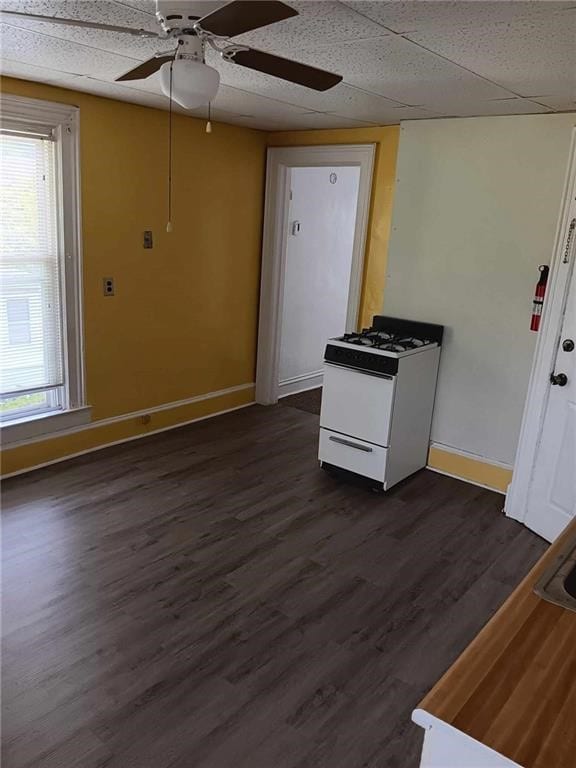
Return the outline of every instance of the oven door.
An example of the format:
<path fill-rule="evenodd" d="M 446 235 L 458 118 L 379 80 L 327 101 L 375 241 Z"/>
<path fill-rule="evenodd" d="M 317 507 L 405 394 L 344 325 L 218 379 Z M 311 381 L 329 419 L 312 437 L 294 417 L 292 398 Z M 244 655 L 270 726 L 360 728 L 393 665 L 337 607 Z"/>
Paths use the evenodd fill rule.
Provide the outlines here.
<path fill-rule="evenodd" d="M 324 371 L 320 425 L 327 429 L 385 447 L 389 446 L 389 440 L 395 382 L 395 377 L 376 373 L 369 373 L 325 362 Z"/>

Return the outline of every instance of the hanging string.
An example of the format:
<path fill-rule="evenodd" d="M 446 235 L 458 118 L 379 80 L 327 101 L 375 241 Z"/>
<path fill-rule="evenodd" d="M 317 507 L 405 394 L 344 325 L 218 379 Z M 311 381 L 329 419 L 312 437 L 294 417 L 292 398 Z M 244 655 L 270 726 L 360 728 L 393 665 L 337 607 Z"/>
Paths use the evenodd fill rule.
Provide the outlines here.
<path fill-rule="evenodd" d="M 169 100 L 169 125 L 168 170 L 168 219 L 166 229 L 168 233 L 172 232 L 172 224 L 171 220 L 172 216 L 172 96 L 173 74 L 173 60 L 170 64 Z"/>
<path fill-rule="evenodd" d="M 208 102 L 208 120 L 206 125 L 206 129 L 205 129 L 208 134 L 212 132 L 211 115 L 211 102 Z"/>

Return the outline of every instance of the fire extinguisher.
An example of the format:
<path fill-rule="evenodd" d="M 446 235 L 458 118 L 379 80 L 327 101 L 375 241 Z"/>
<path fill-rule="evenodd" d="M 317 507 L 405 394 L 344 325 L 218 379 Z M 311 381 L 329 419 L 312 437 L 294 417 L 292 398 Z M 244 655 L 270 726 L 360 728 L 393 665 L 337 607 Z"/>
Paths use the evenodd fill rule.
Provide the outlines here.
<path fill-rule="evenodd" d="M 546 265 L 539 265 L 540 277 L 536 285 L 531 320 L 530 330 L 538 332 L 539 328 L 546 288 L 549 271 L 549 267 Z"/>

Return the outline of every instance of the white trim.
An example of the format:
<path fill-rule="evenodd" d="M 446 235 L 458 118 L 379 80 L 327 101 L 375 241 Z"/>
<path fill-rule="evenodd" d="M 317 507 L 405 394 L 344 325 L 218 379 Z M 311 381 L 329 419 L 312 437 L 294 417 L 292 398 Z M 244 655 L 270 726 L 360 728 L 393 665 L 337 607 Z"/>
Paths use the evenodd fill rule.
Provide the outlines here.
<path fill-rule="evenodd" d="M 101 444 L 88 449 L 70 454 L 7 474 L 1 476 L 3 480 L 30 472 L 84 455 L 89 454 L 110 447 L 133 441 L 150 436 L 182 427 L 232 412 L 254 405 L 254 401 L 219 411 L 172 425 L 153 430 L 148 431 L 122 439 Z M 95 422 L 95 427 L 103 422 Z"/>
<path fill-rule="evenodd" d="M 116 416 L 90 422 L 84 426 L 73 427 L 42 436 L 24 440 L 10 445 L 11 449 L 25 445 L 89 430 L 96 429 L 124 421 L 152 415 L 156 413 L 183 407 L 207 400 L 213 399 L 249 389 L 255 386 L 253 382 L 247 384 L 239 385 L 177 401 L 174 401 L 149 408 Z M 153 434 L 152 430 L 144 434 Z"/>
<path fill-rule="evenodd" d="M 432 442 L 429 448 L 434 448 L 444 452 L 454 454 L 480 463 L 487 464 L 511 471 L 513 470 L 513 465 L 506 463 L 487 457 L 460 449 L 444 444 L 437 442 Z"/>
<path fill-rule="evenodd" d="M 2 107 L 2 114 L 15 120 L 36 124 L 44 125 L 53 123 L 57 124 L 66 122 L 73 111 L 78 111 L 78 107 L 72 105 L 53 102 L 10 94 L 2 93 L 0 97 L 0 103 Z"/>
<path fill-rule="evenodd" d="M 0 94 L 0 107 L 2 119 L 29 126 L 34 124 L 53 127 L 55 140 L 57 184 L 62 214 L 59 225 L 58 239 L 63 258 L 61 259 L 62 301 L 62 336 L 64 348 L 64 366 L 65 380 L 63 404 L 66 411 L 73 413 L 86 406 L 83 335 L 81 201 L 79 130 L 79 107 L 67 104 L 62 104 L 8 94 Z"/>
<path fill-rule="evenodd" d="M 278 399 L 294 394 L 321 387 L 323 383 L 323 369 L 290 378 L 280 382 L 278 389 Z"/>
<path fill-rule="evenodd" d="M 505 503 L 505 515 L 524 523 L 528 506 L 529 493 L 550 391 L 549 375 L 553 372 L 571 272 L 573 264 L 564 264 L 562 260 L 562 249 L 572 201 L 576 193 L 576 128 L 573 128 L 561 207 L 556 232 L 547 289 L 525 405 L 515 462 L 515 470 Z"/>
<path fill-rule="evenodd" d="M 3 448 L 10 448 L 25 444 L 59 436 L 68 430 L 77 429 L 82 425 L 89 425 L 91 417 L 91 407 L 86 406 L 79 408 L 56 412 L 49 412 L 0 425 L 0 438 Z"/>
<path fill-rule="evenodd" d="M 371 194 L 375 149 L 375 144 L 341 145 L 269 148 L 267 154 L 267 165 L 263 238 L 256 386 L 256 402 L 266 405 L 277 403 L 279 391 L 279 361 L 288 218 L 290 169 L 298 167 L 351 166 L 360 167 L 360 176 L 346 328 L 353 331 L 356 327 L 359 311 Z"/>
<path fill-rule="evenodd" d="M 420 768 L 522 768 L 519 764 L 472 737 L 468 734 L 422 709 L 418 708 L 412 711 L 412 721 L 424 729 L 424 740 Z"/>

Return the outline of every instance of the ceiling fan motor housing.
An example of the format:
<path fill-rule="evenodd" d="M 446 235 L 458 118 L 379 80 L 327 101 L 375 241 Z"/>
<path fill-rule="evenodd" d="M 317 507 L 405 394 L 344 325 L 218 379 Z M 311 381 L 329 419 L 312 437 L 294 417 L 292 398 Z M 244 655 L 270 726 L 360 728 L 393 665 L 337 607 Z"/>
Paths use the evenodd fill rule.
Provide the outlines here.
<path fill-rule="evenodd" d="M 185 35 L 195 36 L 196 32 L 194 28 L 194 23 L 200 18 L 197 14 L 197 10 L 192 3 L 180 2 L 173 0 L 156 0 L 156 16 L 164 32 L 172 37 L 176 36 Z"/>

